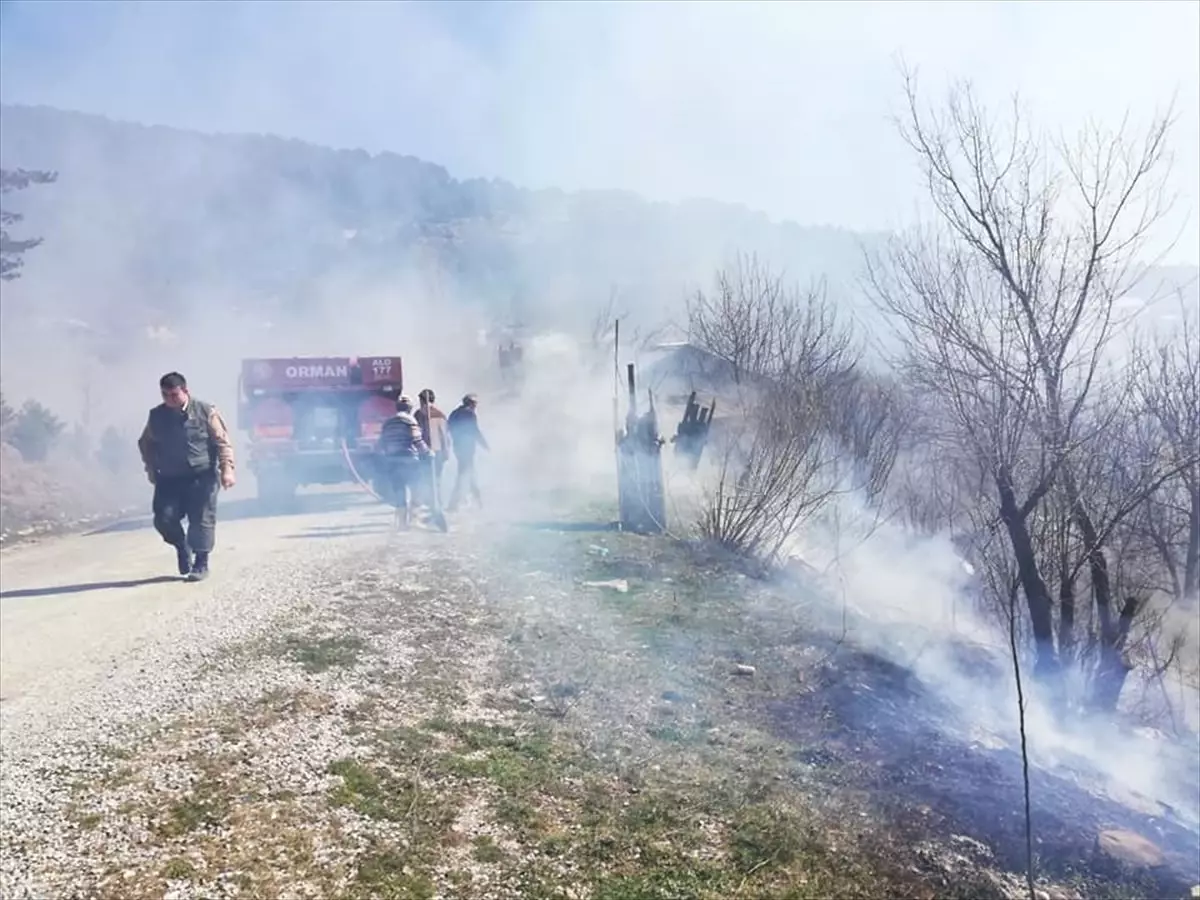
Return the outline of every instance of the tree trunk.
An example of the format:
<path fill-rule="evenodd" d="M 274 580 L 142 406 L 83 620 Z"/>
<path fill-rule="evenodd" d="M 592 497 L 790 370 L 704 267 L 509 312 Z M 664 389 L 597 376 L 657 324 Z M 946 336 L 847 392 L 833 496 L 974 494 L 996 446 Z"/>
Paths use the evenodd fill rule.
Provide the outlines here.
<path fill-rule="evenodd" d="M 1200 593 L 1200 488 L 1194 488 L 1190 493 L 1190 509 L 1186 551 L 1183 588 L 1183 598 L 1189 601 L 1195 601 Z"/>
<path fill-rule="evenodd" d="M 1058 644 L 1060 659 L 1067 660 L 1073 656 L 1075 644 L 1075 616 L 1076 612 L 1075 597 L 1075 582 L 1071 573 L 1068 560 L 1064 558 L 1061 564 L 1061 569 L 1059 577 L 1059 618 Z"/>
<path fill-rule="evenodd" d="M 1085 505 L 1072 473 L 1064 466 L 1062 473 L 1062 482 L 1066 491 L 1072 517 L 1084 542 L 1094 602 L 1100 627 L 1099 644 L 1100 659 L 1096 673 L 1092 701 L 1097 708 L 1110 711 L 1115 709 L 1129 670 L 1123 652 L 1129 630 L 1139 605 L 1135 598 L 1127 599 L 1116 622 L 1114 618 L 1115 606 L 1107 560 L 1099 533 Z"/>
<path fill-rule="evenodd" d="M 1093 679 L 1091 703 L 1095 709 L 1107 712 L 1116 711 L 1124 684 L 1132 667 L 1125 658 L 1123 650 L 1134 617 L 1141 604 L 1136 598 L 1131 597 L 1126 599 L 1114 629 L 1112 643 L 1102 637 L 1100 648 L 1100 659 Z"/>
<path fill-rule="evenodd" d="M 1033 544 L 1025 518 L 1020 513 L 1013 490 L 1006 476 L 1002 473 L 996 478 L 1000 502 L 1000 515 L 1009 536 L 1018 570 L 1019 579 L 1026 598 L 1037 651 L 1035 675 L 1056 674 L 1060 668 L 1055 647 L 1052 612 L 1048 591 L 1039 571 Z"/>

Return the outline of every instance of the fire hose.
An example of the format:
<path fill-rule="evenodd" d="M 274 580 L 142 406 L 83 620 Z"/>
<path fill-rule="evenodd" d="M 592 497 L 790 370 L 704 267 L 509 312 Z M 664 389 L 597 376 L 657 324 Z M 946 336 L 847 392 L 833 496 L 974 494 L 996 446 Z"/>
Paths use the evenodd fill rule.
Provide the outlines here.
<path fill-rule="evenodd" d="M 392 505 L 375 491 L 367 481 L 362 478 L 354 464 L 345 440 L 343 437 L 340 444 L 343 456 L 348 468 L 356 482 L 369 494 L 381 503 L 388 505 Z"/>
<path fill-rule="evenodd" d="M 340 443 L 343 458 L 354 479 L 364 490 L 382 504 L 394 506 L 395 504 L 381 497 L 360 474 L 354 464 L 344 437 Z M 433 474 L 434 482 L 434 520 L 440 530 L 444 532 L 448 530 L 448 525 L 440 504 L 436 483 L 436 474 Z"/>

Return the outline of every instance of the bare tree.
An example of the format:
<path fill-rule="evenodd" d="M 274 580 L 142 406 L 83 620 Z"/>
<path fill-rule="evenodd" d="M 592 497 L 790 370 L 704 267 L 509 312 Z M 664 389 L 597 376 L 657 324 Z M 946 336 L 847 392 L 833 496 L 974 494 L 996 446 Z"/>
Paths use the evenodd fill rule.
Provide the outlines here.
<path fill-rule="evenodd" d="M 801 525 L 819 512 L 838 490 L 839 449 L 822 426 L 820 400 L 815 393 L 789 386 L 768 393 L 752 408 L 744 409 L 733 424 L 725 428 L 717 444 L 715 476 L 708 490 L 699 525 L 701 535 L 769 567 L 778 563 L 789 539 Z"/>
<path fill-rule="evenodd" d="M 825 415 L 828 429 L 839 444 L 848 462 L 861 468 L 854 483 L 860 484 L 868 500 L 874 502 L 881 498 L 891 478 L 907 429 L 900 385 L 892 380 L 860 368 L 845 374 L 829 385 L 829 400 Z"/>
<path fill-rule="evenodd" d="M 690 341 L 729 366 L 735 384 L 765 380 L 781 383 L 801 380 L 810 385 L 820 380 L 843 376 L 857 364 L 858 356 L 850 326 L 838 317 L 822 283 L 805 290 L 788 284 L 753 255 L 739 255 L 731 267 L 717 272 L 713 292 L 698 292 L 687 305 Z"/>
<path fill-rule="evenodd" d="M 1066 607 L 1066 585 L 1075 586 L 1084 572 L 1095 603 L 1087 641 L 1094 657 L 1085 660 L 1091 677 L 1091 705 L 1105 709 L 1114 709 L 1131 667 L 1129 646 L 1136 624 L 1156 618 L 1148 603 L 1159 581 L 1154 561 L 1134 539 L 1129 525 L 1155 494 L 1180 475 L 1180 464 L 1138 436 L 1148 416 L 1137 404 L 1138 392 L 1127 377 L 1109 378 L 1083 417 L 1092 436 L 1063 467 L 1064 478 L 1055 492 L 1060 501 L 1056 506 L 1066 514 L 1059 519 L 1066 537 L 1060 545 L 1060 645 L 1076 646 L 1076 636 L 1070 632 L 1072 607 Z"/>
<path fill-rule="evenodd" d="M 1050 598 L 1039 566 L 1029 518 L 1053 485 L 1053 474 L 1032 427 L 1037 412 L 1033 395 L 1035 373 L 1018 334 L 1018 319 L 987 269 L 963 249 L 940 245 L 934 237 L 916 235 L 893 244 L 888 265 L 870 264 L 870 287 L 877 301 L 901 323 L 904 353 L 897 363 L 915 390 L 941 398 L 947 408 L 936 439 L 943 443 L 942 459 L 974 460 L 988 475 L 999 509 L 998 518 L 1007 531 L 1038 647 L 1040 671 L 1056 667 Z"/>
<path fill-rule="evenodd" d="M 820 286 L 805 291 L 786 283 L 752 257 L 742 257 L 730 270 L 719 272 L 712 295 L 699 293 L 688 306 L 692 341 L 725 367 L 732 394 L 722 402 L 727 412 L 713 454 L 716 470 L 699 527 L 705 536 L 767 565 L 777 564 L 792 535 L 842 490 L 861 489 L 871 498 L 881 494 L 896 459 L 901 434 L 894 417 L 898 406 L 896 386 L 860 368 L 860 349 L 850 326 L 841 320 Z"/>
<path fill-rule="evenodd" d="M 623 315 L 618 306 L 619 291 L 615 286 L 610 289 L 609 296 L 604 306 L 598 309 L 590 327 L 589 344 L 593 352 L 598 355 L 602 355 L 611 351 L 618 319 Z"/>
<path fill-rule="evenodd" d="M 1105 526 L 1099 522 L 1076 467 L 1098 436 L 1082 420 L 1106 354 L 1119 325 L 1119 303 L 1136 281 L 1135 261 L 1170 205 L 1163 190 L 1169 116 L 1158 117 L 1140 140 L 1087 127 L 1074 147 L 1041 141 L 1026 125 L 1016 104 L 1005 128 L 993 123 L 968 85 L 953 89 L 941 113 L 922 110 L 914 76 L 906 75 L 907 114 L 900 130 L 920 163 L 937 216 L 937 227 L 894 242 L 883 258 L 870 260 L 869 288 L 880 306 L 894 317 L 904 338 L 908 376 L 921 388 L 943 399 L 955 425 L 947 439 L 978 456 L 987 472 L 998 519 L 1007 535 L 1037 647 L 1037 672 L 1058 671 L 1053 600 L 1044 578 L 1044 560 L 1035 543 L 1031 518 L 1053 490 L 1061 490 L 1073 527 L 1084 545 L 1091 591 L 1098 617 L 1111 622 L 1110 637 L 1118 636 L 1122 611 L 1117 609 L 1104 551 Z"/>
<path fill-rule="evenodd" d="M 938 396 L 925 393 L 910 379 L 903 379 L 898 387 L 896 416 L 903 424 L 894 473 L 889 481 L 887 502 L 892 511 L 900 515 L 909 527 L 924 533 L 948 533 L 962 552 L 969 553 L 975 542 L 974 501 L 986 488 L 989 473 L 981 466 L 979 456 L 964 448 L 958 440 L 954 416 Z"/>
<path fill-rule="evenodd" d="M 1158 456 L 1176 470 L 1175 477 L 1167 479 L 1150 495 L 1132 525 L 1137 534 L 1146 541 L 1162 567 L 1170 594 L 1176 599 L 1194 604 L 1200 596 L 1200 355 L 1197 311 L 1180 298 L 1179 326 L 1167 337 L 1159 336 L 1138 356 L 1136 371 L 1139 398 L 1144 412 L 1136 432 L 1132 436 L 1143 455 Z"/>
<path fill-rule="evenodd" d="M 650 349 L 659 342 L 665 330 L 663 326 L 630 325 L 628 308 L 620 302 L 620 291 L 614 286 L 610 290 L 607 301 L 597 311 L 591 322 L 588 338 L 588 347 L 598 368 L 611 363 L 614 343 L 619 333 L 621 343 L 627 351 L 631 350 L 635 355 Z"/>

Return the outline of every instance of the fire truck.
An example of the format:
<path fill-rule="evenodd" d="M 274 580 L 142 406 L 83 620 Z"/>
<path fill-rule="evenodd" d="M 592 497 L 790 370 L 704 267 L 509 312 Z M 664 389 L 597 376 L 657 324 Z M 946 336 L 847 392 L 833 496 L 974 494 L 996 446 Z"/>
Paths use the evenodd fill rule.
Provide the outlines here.
<path fill-rule="evenodd" d="M 364 478 L 376 481 L 373 449 L 384 421 L 395 413 L 395 403 L 403 388 L 401 360 L 398 356 L 355 357 L 259 358 L 243 360 L 238 385 L 237 427 L 248 434 L 248 467 L 255 475 L 259 499 L 270 502 L 289 501 L 300 486 L 339 484 L 354 480 L 354 470 Z"/>

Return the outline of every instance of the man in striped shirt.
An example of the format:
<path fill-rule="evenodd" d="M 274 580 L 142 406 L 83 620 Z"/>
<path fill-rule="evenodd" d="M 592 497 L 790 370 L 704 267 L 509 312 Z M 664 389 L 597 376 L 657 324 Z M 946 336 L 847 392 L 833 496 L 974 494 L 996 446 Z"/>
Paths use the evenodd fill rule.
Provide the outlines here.
<path fill-rule="evenodd" d="M 397 413 L 383 423 L 377 446 L 377 451 L 385 468 L 392 491 L 392 501 L 397 510 L 397 521 L 405 528 L 410 522 L 409 493 L 415 493 L 422 469 L 421 461 L 429 455 L 430 449 L 423 437 L 421 428 L 414 415 L 411 397 L 402 394 L 397 401 Z"/>

